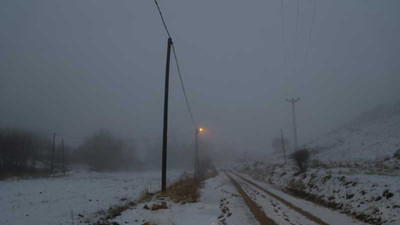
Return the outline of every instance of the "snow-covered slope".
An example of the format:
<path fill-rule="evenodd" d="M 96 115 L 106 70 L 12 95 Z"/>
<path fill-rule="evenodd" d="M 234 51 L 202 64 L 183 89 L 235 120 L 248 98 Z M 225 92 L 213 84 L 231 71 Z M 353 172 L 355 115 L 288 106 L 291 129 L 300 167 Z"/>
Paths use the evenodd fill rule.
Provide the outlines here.
<path fill-rule="evenodd" d="M 267 183 L 292 195 L 313 202 L 349 215 L 362 221 L 376 225 L 398 225 L 400 220 L 400 180 L 398 176 L 377 175 L 344 173 L 335 169 L 328 169 L 324 167 L 310 168 L 304 173 L 299 174 L 295 165 L 291 163 L 287 165 L 271 165 L 270 163 L 258 162 L 245 164 L 237 168 L 240 172 L 247 174 L 256 180 Z M 344 224 L 338 222 L 333 224 Z"/>
<path fill-rule="evenodd" d="M 327 134 L 320 138 L 306 145 L 307 147 L 315 150 L 314 158 L 323 161 L 351 161 L 383 159 L 386 157 L 392 157 L 395 152 L 400 148 L 400 102 L 390 105 L 384 105 L 378 106 L 373 109 L 362 114 L 357 117 L 344 126 Z"/>

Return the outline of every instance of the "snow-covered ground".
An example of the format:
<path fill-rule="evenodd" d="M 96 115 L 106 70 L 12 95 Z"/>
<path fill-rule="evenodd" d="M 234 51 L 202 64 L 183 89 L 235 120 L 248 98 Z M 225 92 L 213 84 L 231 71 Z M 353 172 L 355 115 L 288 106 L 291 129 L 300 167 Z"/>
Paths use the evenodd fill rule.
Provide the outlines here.
<path fill-rule="evenodd" d="M 160 190 L 160 172 L 122 172 L 108 173 L 86 172 L 83 171 L 79 172 L 74 172 L 65 177 L 36 179 L 14 180 L 0 181 L 0 224 L 15 225 L 29 225 L 33 224 L 48 225 L 77 224 L 81 221 L 88 222 L 96 217 L 96 212 L 100 210 L 107 210 L 111 205 L 130 200 L 136 200 L 144 190 L 155 191 Z M 168 182 L 172 182 L 180 176 L 182 172 L 178 171 L 173 171 L 168 173 Z"/>
<path fill-rule="evenodd" d="M 392 157 L 395 152 L 400 149 L 400 103 L 390 105 L 385 105 L 375 108 L 360 115 L 342 127 L 329 133 L 310 143 L 306 144 L 306 148 L 316 149 L 316 154 L 313 155 L 314 159 L 322 161 L 367 161 L 382 160 L 387 157 Z"/>
<path fill-rule="evenodd" d="M 125 211 L 119 216 L 110 221 L 120 224 L 132 224 L 137 225 L 146 224 L 164 224 L 187 225 L 205 225 L 203 224 L 225 225 L 259 224 L 239 193 L 228 177 L 225 172 L 221 172 L 216 177 L 206 180 L 202 192 L 199 202 L 182 204 L 173 202 L 163 198 L 156 198 L 150 201 L 139 204 Z M 278 200 L 264 193 L 256 187 L 250 185 L 237 177 L 235 177 L 247 194 L 255 201 L 258 206 L 266 215 L 274 220 L 276 224 L 285 225 L 313 225 L 318 224 L 284 204 Z M 268 185 L 264 183 L 257 183 L 266 188 L 292 204 L 307 210 L 316 216 L 326 221 L 331 225 L 363 225 L 363 223 L 355 220 L 345 215 L 300 199 L 295 198 L 283 192 L 273 189 Z M 168 207 L 167 209 L 151 210 L 152 204 L 160 204 L 165 201 Z"/>
<path fill-rule="evenodd" d="M 242 166 L 240 170 L 255 179 L 269 184 L 288 193 L 294 194 L 330 207 L 334 208 L 339 211 L 359 218 L 364 221 L 368 221 L 373 224 L 379 224 L 396 225 L 400 218 L 400 181 L 399 176 L 392 176 L 361 174 L 341 173 L 342 170 L 322 168 L 311 168 L 305 173 L 296 175 L 297 170 L 293 164 L 284 166 L 280 165 L 273 165 L 269 163 L 257 162 L 259 163 L 250 163 Z"/>
<path fill-rule="evenodd" d="M 271 155 L 256 161 L 241 164 L 237 168 L 255 179 L 269 184 L 284 191 L 319 203 L 373 224 L 397 225 L 400 220 L 400 156 L 394 156 L 394 152 L 400 152 L 400 102 L 393 104 L 380 106 L 361 114 L 353 120 L 341 127 L 304 146 L 311 154 L 309 168 L 305 173 L 298 173 L 293 160 L 289 160 L 288 165 L 283 165 L 283 159 L 281 155 Z"/>
<path fill-rule="evenodd" d="M 310 225 L 319 224 L 309 220 L 302 215 L 298 213 L 275 198 L 263 192 L 258 188 L 239 179 L 238 179 L 242 184 L 248 194 L 252 196 L 253 200 L 257 202 L 259 206 L 263 208 L 274 221 L 281 225 L 305 224 Z M 240 175 L 253 182 L 264 189 L 281 198 L 293 205 L 301 209 L 314 215 L 323 221 L 331 225 L 357 225 L 366 224 L 338 212 L 301 199 L 296 198 L 274 188 L 270 185 L 262 182 L 258 182 L 243 174 Z"/>
<path fill-rule="evenodd" d="M 203 188 L 201 191 L 201 199 L 195 203 L 187 203 L 183 204 L 179 203 L 175 203 L 166 199 L 153 199 L 152 201 L 139 204 L 131 209 L 125 211 L 113 220 L 114 221 L 120 224 L 129 224 L 140 225 L 147 221 L 151 224 L 169 224 L 182 225 L 227 224 L 232 225 L 253 224 L 257 224 L 257 222 L 243 201 L 237 193 L 234 186 L 230 182 L 226 176 L 222 175 L 218 175 L 217 177 L 206 180 Z M 143 208 L 146 205 L 151 208 L 152 204 L 159 204 L 163 201 L 166 202 L 169 208 L 155 211 L 148 210 Z"/>

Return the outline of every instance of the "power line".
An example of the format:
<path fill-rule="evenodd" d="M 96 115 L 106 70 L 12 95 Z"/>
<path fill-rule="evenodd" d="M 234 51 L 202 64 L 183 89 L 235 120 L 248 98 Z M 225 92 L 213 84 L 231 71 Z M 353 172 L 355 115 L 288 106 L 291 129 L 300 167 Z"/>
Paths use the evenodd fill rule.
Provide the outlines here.
<path fill-rule="evenodd" d="M 317 8 L 317 0 L 314 0 L 313 11 L 312 17 L 310 30 L 309 35 L 309 37 L 306 50 L 305 63 L 305 67 L 308 63 L 308 60 L 309 52 L 311 41 L 313 30 L 314 25 L 315 21 L 316 12 Z"/>
<path fill-rule="evenodd" d="M 286 90 L 287 84 L 288 74 L 289 70 L 288 70 L 286 65 L 288 60 L 288 56 L 285 37 L 285 23 L 284 4 L 284 0 L 281 0 L 281 31 L 282 33 L 281 37 L 283 56 L 282 66 L 281 66 L 284 84 L 283 85 L 285 86 L 284 89 L 287 93 L 287 88 Z"/>
<path fill-rule="evenodd" d="M 298 37 L 298 31 L 299 15 L 299 0 L 297 0 L 296 9 L 296 23 L 295 38 L 295 44 L 297 43 Z"/>
<path fill-rule="evenodd" d="M 282 30 L 282 36 L 281 36 L 282 38 L 283 52 L 284 61 L 286 61 L 286 57 L 285 40 L 285 28 L 284 11 L 284 0 L 281 0 L 281 23 L 282 27 L 281 32 Z"/>
<path fill-rule="evenodd" d="M 190 105 L 188 99 L 184 84 L 183 79 L 181 73 L 180 67 L 178 61 L 175 49 L 174 44 L 172 46 L 173 54 L 175 59 L 176 65 L 180 80 L 184 96 L 188 111 L 190 115 L 192 123 L 194 127 L 197 127 L 194 119 Z"/>
<path fill-rule="evenodd" d="M 297 72 L 296 71 L 297 52 L 298 35 L 298 31 L 299 17 L 299 0 L 297 0 L 296 11 L 296 24 L 295 37 L 294 48 L 294 52 L 293 69 L 293 73 Z"/>
<path fill-rule="evenodd" d="M 180 79 L 180 81 L 186 104 L 192 123 L 195 128 L 197 127 L 195 122 L 193 114 L 188 100 L 187 93 L 185 88 L 181 71 L 179 64 L 179 61 L 176 52 L 175 48 L 175 44 L 173 42 L 172 47 L 173 53 L 177 69 L 178 74 Z M 156 6 L 163 24 L 163 25 L 168 36 L 168 37 L 172 39 L 172 38 L 167 26 L 161 10 L 157 1 L 158 0 L 154 0 L 154 2 Z"/>
<path fill-rule="evenodd" d="M 154 0 L 154 2 L 157 8 L 160 15 L 160 17 L 162 21 L 164 27 L 166 31 L 169 38 L 172 38 L 168 29 L 162 13 L 157 1 L 158 0 Z"/>

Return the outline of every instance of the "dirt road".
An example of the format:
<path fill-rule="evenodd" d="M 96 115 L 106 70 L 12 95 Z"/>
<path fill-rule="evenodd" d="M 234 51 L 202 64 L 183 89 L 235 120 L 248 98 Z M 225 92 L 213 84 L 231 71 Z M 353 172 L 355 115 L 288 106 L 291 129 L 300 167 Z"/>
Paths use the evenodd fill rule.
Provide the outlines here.
<path fill-rule="evenodd" d="M 292 225 L 331 225 L 314 215 L 300 208 L 285 200 L 237 173 L 233 171 L 225 171 L 232 183 L 235 187 L 254 216 L 260 224 L 265 225 L 285 224 Z"/>
<path fill-rule="evenodd" d="M 258 222 L 262 225 L 277 225 L 277 223 L 266 215 L 264 211 L 261 210 L 258 206 L 246 193 L 241 187 L 237 181 L 228 173 L 227 174 L 227 175 L 230 180 L 237 190 L 240 195 L 241 196 L 251 212 Z"/>

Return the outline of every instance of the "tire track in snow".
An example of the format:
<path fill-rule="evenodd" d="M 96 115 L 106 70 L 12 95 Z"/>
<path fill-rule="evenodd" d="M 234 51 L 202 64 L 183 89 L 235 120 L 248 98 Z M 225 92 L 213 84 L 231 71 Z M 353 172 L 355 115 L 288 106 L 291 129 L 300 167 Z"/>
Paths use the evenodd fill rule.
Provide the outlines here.
<path fill-rule="evenodd" d="M 238 192 L 245 202 L 249 209 L 252 213 L 258 222 L 262 225 L 277 225 L 277 223 L 270 218 L 266 216 L 266 215 L 258 206 L 245 192 L 241 187 L 238 182 L 227 173 L 226 174 L 233 185 L 234 185 Z"/>
<path fill-rule="evenodd" d="M 265 212 L 270 212 L 269 216 L 276 221 L 279 225 L 319 225 L 305 217 L 301 214 L 281 203 L 275 199 L 259 191 L 256 187 L 252 186 L 240 179 L 238 181 L 247 194 L 252 197 L 255 202 L 260 205 Z"/>
<path fill-rule="evenodd" d="M 231 172 L 242 180 L 247 184 L 251 186 L 253 186 L 269 195 L 270 196 L 275 199 L 282 203 L 291 209 L 299 213 L 308 219 L 320 225 L 329 225 L 328 223 L 308 212 L 296 206 L 280 197 L 274 194 L 257 184 L 248 179 L 244 178 L 244 177 L 233 171 L 231 171 Z"/>

